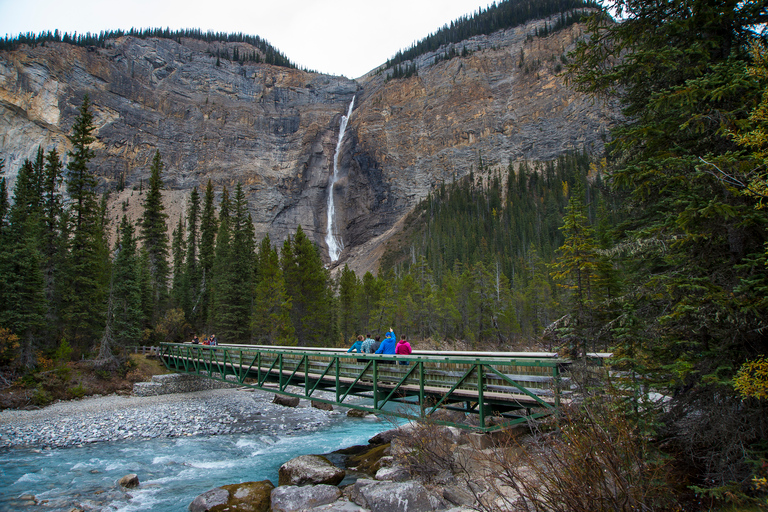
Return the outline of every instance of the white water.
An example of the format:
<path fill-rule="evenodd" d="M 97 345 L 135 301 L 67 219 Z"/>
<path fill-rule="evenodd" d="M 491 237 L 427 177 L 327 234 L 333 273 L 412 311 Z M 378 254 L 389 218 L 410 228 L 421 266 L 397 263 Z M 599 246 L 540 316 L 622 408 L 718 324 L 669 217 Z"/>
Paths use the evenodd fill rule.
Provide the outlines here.
<path fill-rule="evenodd" d="M 333 159 L 333 172 L 330 178 L 327 207 L 327 233 L 325 239 L 328 248 L 329 256 L 332 262 L 337 261 L 343 248 L 343 241 L 339 233 L 335 220 L 334 187 L 338 179 L 338 163 L 342 144 L 348 121 L 352 113 L 355 98 L 353 97 L 346 116 L 342 116 L 340 126 L 338 139 Z"/>
<path fill-rule="evenodd" d="M 88 444 L 82 447 L 46 450 L 12 449 L 0 453 L 0 511 L 47 510 L 53 512 L 67 512 L 74 507 L 105 512 L 183 512 L 196 496 L 218 486 L 249 481 L 270 480 L 277 484 L 279 466 L 298 455 L 325 453 L 355 445 L 365 444 L 372 435 L 392 427 L 389 423 L 372 419 L 349 419 L 344 415 L 330 416 L 326 428 L 313 432 L 305 432 L 300 428 L 287 428 L 279 435 L 264 432 L 210 436 L 152 439 Z M 116 484 L 117 480 L 128 473 L 139 475 L 140 487 L 123 493 Z M 33 494 L 39 501 L 48 500 L 43 508 L 19 497 Z"/>

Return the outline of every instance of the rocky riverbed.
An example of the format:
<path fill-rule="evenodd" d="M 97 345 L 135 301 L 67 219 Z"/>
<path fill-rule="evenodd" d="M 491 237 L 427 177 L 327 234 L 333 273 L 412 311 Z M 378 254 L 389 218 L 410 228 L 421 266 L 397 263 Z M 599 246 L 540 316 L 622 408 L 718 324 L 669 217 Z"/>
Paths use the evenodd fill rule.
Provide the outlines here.
<path fill-rule="evenodd" d="M 327 412 L 309 407 L 287 408 L 270 402 L 274 394 L 240 388 L 210 390 L 187 393 L 143 397 L 114 395 L 91 397 L 80 400 L 60 402 L 39 410 L 0 410 L 0 449 L 24 447 L 37 449 L 72 447 L 90 443 L 131 439 L 248 433 L 256 431 L 282 436 L 290 436 L 293 431 L 314 431 L 324 427 L 338 412 Z"/>

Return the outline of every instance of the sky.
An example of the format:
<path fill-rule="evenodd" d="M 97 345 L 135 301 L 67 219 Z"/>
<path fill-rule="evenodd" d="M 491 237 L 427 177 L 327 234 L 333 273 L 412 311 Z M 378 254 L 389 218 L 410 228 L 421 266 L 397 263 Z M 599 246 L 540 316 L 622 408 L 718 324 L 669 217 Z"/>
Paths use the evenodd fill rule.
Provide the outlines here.
<path fill-rule="evenodd" d="M 20 33 L 54 31 L 83 34 L 118 29 L 167 27 L 171 29 L 198 28 L 211 31 L 257 35 L 268 41 L 299 67 L 356 79 L 384 62 L 398 51 L 435 32 L 445 24 L 490 5 L 488 0 L 232 0 L 226 2 L 185 0 L 0 0 L 0 37 L 14 37 Z"/>

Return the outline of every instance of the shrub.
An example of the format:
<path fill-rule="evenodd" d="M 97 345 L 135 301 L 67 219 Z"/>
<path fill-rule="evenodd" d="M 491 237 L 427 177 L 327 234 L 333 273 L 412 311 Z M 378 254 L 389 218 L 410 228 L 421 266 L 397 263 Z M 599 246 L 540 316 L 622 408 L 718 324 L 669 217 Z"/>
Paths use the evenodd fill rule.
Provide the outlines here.
<path fill-rule="evenodd" d="M 554 419 L 549 432 L 539 431 L 524 444 L 512 436 L 501 437 L 495 449 L 486 454 L 487 461 L 499 474 L 495 477 L 489 474 L 487 480 L 495 493 L 480 500 L 480 509 L 489 512 L 512 510 L 543 512 L 576 512 L 664 510 L 672 504 L 672 494 L 663 457 L 654 449 L 646 436 L 640 435 L 618 406 L 607 400 L 566 410 L 560 418 Z"/>

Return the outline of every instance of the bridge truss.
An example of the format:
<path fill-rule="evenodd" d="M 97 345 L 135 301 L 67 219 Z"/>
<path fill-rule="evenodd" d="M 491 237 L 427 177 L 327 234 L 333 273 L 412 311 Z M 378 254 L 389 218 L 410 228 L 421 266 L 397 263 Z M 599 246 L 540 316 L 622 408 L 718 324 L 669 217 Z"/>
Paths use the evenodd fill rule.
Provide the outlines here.
<path fill-rule="evenodd" d="M 452 422 L 449 415 L 437 415 L 436 423 L 489 432 L 553 414 L 569 396 L 561 372 L 568 361 L 557 358 L 554 354 L 429 352 L 415 351 L 409 356 L 397 356 L 348 353 L 344 350 L 246 345 L 221 345 L 213 347 L 199 345 L 161 343 L 161 357 L 168 369 L 222 381 L 235 382 L 240 385 L 271 392 L 386 415 L 412 419 L 424 418 L 441 409 L 464 412 L 470 421 Z"/>

